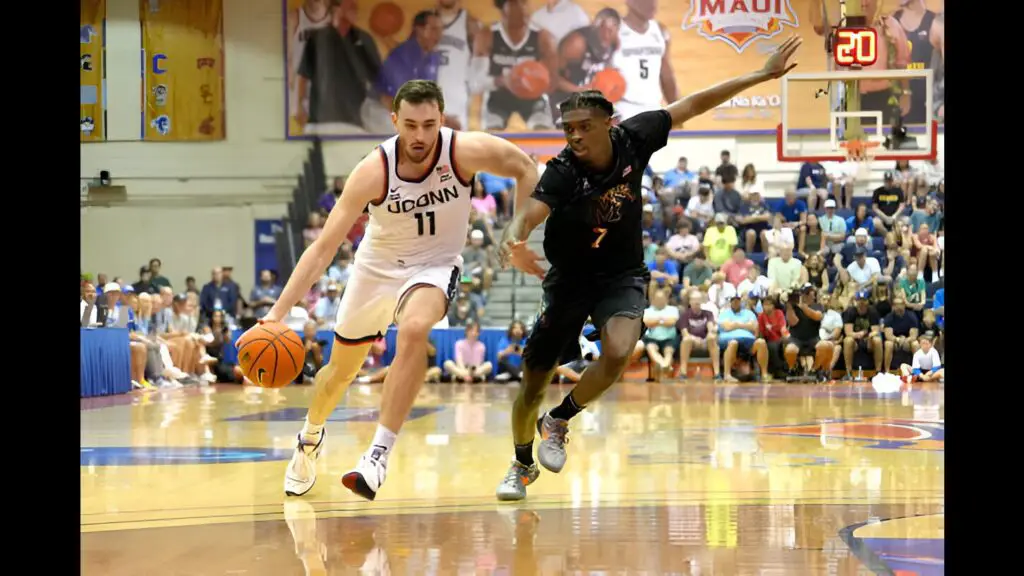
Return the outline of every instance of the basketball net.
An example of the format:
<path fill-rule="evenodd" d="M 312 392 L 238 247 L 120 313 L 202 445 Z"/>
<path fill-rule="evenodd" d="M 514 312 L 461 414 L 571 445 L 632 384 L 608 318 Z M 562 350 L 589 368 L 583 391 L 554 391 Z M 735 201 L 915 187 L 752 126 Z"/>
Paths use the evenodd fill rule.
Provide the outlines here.
<path fill-rule="evenodd" d="M 880 143 L 875 141 L 856 139 L 852 139 L 838 143 L 845 152 L 847 162 L 852 162 L 857 163 L 858 168 L 857 179 L 867 179 L 870 175 L 870 161 Z"/>

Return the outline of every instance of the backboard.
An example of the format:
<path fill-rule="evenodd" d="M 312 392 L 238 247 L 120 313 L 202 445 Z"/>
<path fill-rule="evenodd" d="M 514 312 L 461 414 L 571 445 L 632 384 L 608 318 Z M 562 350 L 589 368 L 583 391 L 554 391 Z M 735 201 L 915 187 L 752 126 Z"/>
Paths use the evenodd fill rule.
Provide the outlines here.
<path fill-rule="evenodd" d="M 855 67 L 830 71 L 790 74 L 783 77 L 781 87 L 781 122 L 777 130 L 777 149 L 779 161 L 804 162 L 847 161 L 846 142 L 859 139 L 868 145 L 861 147 L 870 160 L 928 160 L 936 158 L 938 129 L 933 113 L 933 71 L 928 69 L 903 70 L 859 69 Z M 893 127 L 906 128 L 906 138 L 901 138 L 900 130 L 893 138 Z"/>

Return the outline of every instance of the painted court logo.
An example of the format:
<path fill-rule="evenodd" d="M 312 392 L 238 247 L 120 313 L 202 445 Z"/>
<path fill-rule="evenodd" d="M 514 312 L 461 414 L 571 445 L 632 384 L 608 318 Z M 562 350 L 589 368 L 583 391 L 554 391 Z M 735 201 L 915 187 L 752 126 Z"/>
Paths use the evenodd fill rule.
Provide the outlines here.
<path fill-rule="evenodd" d="M 862 445 L 867 448 L 902 450 L 944 451 L 944 420 L 930 421 L 886 418 L 880 417 L 862 417 L 789 425 L 765 426 L 759 429 L 760 434 L 770 436 L 778 435 L 814 438 L 827 441 L 849 442 Z"/>
<path fill-rule="evenodd" d="M 799 24 L 797 16 L 788 0 L 691 0 L 690 9 L 682 24 L 684 30 L 695 28 L 702 37 L 711 40 L 721 40 L 727 43 L 740 53 L 759 39 L 771 38 L 783 31 L 784 26 L 788 25 L 796 28 Z"/>

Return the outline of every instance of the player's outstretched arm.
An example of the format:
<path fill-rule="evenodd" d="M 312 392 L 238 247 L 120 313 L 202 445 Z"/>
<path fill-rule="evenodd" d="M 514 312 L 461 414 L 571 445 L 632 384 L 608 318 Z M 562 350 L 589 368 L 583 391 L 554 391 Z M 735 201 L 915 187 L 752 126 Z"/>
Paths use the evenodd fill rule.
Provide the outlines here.
<path fill-rule="evenodd" d="M 770 56 L 761 70 L 731 79 L 676 101 L 666 107 L 672 119 L 672 125 L 679 125 L 710 110 L 745 90 L 770 79 L 780 78 L 797 65 L 795 61 L 791 63 L 791 59 L 802 42 L 801 37 L 791 36 Z"/>
<path fill-rule="evenodd" d="M 302 299 L 310 288 L 322 275 L 331 262 L 355 222 L 361 215 L 368 204 L 380 198 L 385 190 L 385 175 L 379 149 L 375 149 L 369 155 L 359 162 L 348 178 L 344 191 L 324 224 L 322 233 L 303 253 L 276 302 L 264 319 L 268 321 L 280 321 L 286 316 L 295 303 Z"/>

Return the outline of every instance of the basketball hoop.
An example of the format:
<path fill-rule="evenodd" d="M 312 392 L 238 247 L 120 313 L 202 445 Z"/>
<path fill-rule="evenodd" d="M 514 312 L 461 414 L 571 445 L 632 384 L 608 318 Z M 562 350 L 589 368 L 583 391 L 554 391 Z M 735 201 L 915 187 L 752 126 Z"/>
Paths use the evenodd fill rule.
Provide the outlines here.
<path fill-rule="evenodd" d="M 857 179 L 865 179 L 870 177 L 870 162 L 880 144 L 879 142 L 867 140 L 853 139 L 838 143 L 845 153 L 847 162 L 854 162 L 858 164 Z"/>

